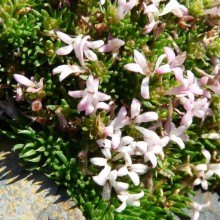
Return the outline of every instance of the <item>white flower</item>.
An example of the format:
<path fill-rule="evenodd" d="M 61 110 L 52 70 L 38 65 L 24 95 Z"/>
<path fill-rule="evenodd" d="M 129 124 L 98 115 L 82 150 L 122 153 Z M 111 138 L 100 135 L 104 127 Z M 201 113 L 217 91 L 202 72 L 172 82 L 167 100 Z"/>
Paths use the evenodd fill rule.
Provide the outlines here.
<path fill-rule="evenodd" d="M 184 149 L 185 147 L 184 141 L 188 139 L 188 138 L 184 133 L 187 129 L 187 127 L 185 126 L 179 126 L 177 129 L 174 123 L 172 122 L 171 122 L 169 130 L 167 133 L 167 134 L 171 141 L 172 141 L 179 145 L 180 149 Z"/>
<path fill-rule="evenodd" d="M 122 202 L 121 206 L 116 209 L 115 211 L 117 212 L 121 212 L 125 209 L 127 205 L 132 206 L 140 206 L 140 202 L 138 200 L 144 196 L 144 192 L 142 190 L 140 193 L 134 194 L 130 194 L 127 192 L 123 192 L 123 194 L 122 195 L 118 195 L 119 200 Z"/>
<path fill-rule="evenodd" d="M 145 162 L 149 161 L 152 163 L 152 167 L 155 168 L 157 165 L 157 160 L 156 155 L 160 155 L 162 158 L 164 157 L 163 148 L 164 147 L 168 144 L 169 140 L 169 137 L 165 136 L 167 137 L 160 138 L 154 131 L 137 126 L 134 127 L 144 135 L 144 139 L 147 144 L 147 149 L 145 144 L 141 142 L 141 143 L 138 144 L 143 146 L 139 147 L 139 150 L 143 149 L 142 153 L 143 153 Z"/>
<path fill-rule="evenodd" d="M 103 187 L 106 182 L 108 177 L 111 170 L 111 166 L 110 162 L 107 162 L 111 159 L 111 155 L 110 150 L 102 149 L 102 152 L 106 158 L 97 157 L 93 158 L 90 159 L 90 162 L 95 165 L 98 166 L 104 166 L 104 167 L 100 173 L 96 176 L 93 176 L 93 180 L 99 185 Z"/>
<path fill-rule="evenodd" d="M 119 146 L 121 139 L 121 131 L 120 129 L 129 124 L 129 119 L 127 115 L 127 112 L 124 106 L 122 107 L 121 107 L 117 115 L 109 124 L 105 129 L 106 135 L 112 138 L 112 148 L 115 149 Z"/>
<path fill-rule="evenodd" d="M 53 74 L 59 74 L 60 72 L 59 80 L 61 81 L 63 80 L 71 74 L 73 73 L 73 74 L 77 75 L 77 74 L 86 72 L 86 69 L 85 69 L 81 67 L 76 65 L 72 65 L 68 64 L 69 65 L 61 65 L 53 69 Z"/>
<path fill-rule="evenodd" d="M 131 164 L 127 164 L 122 167 L 118 170 L 118 176 L 123 176 L 128 175 L 131 179 L 134 185 L 136 186 L 140 184 L 139 174 L 140 175 L 141 175 L 145 173 L 146 173 L 148 167 L 147 166 L 147 165 L 142 164 L 138 163 L 140 164 L 135 164 L 129 163 Z"/>
<path fill-rule="evenodd" d="M 203 204 L 195 203 L 197 202 L 190 203 L 190 205 L 192 208 L 194 212 L 191 218 L 191 220 L 197 220 L 199 219 L 200 211 L 204 208 L 206 208 L 210 206 L 210 201 L 206 202 L 208 203 Z"/>
<path fill-rule="evenodd" d="M 130 155 L 134 155 L 134 149 L 133 140 L 135 140 L 131 137 L 129 136 L 125 136 L 120 139 L 120 143 L 118 147 L 116 148 L 116 152 L 118 152 L 119 153 L 115 155 L 112 160 L 114 161 L 119 159 L 124 158 L 126 166 L 127 165 L 132 164 Z M 115 149 L 114 147 L 113 149 Z"/>
<path fill-rule="evenodd" d="M 111 192 L 111 188 L 113 187 L 117 194 L 121 194 L 119 193 L 123 192 L 128 189 L 129 185 L 129 184 L 122 182 L 116 181 L 117 175 L 118 177 L 118 172 L 115 170 L 114 170 L 110 172 L 108 177 L 108 181 L 106 183 L 103 188 L 103 198 L 107 200 L 109 200 L 111 196 L 110 194 Z"/>
<path fill-rule="evenodd" d="M 94 79 L 92 75 L 90 75 L 87 80 L 86 83 L 87 88 L 85 90 L 71 91 L 68 92 L 69 95 L 75 98 L 82 98 L 82 99 L 78 105 L 77 108 L 79 111 L 85 111 L 86 115 L 89 115 L 96 112 L 97 109 L 100 109 L 109 110 L 109 105 L 108 105 L 102 101 L 108 101 L 111 97 L 110 96 L 100 92 L 98 92 L 99 80 L 100 79 Z"/>
<path fill-rule="evenodd" d="M 201 138 L 202 136 L 202 138 L 213 139 L 220 139 L 220 133 L 210 133 L 206 134 L 202 134 Z"/>
<path fill-rule="evenodd" d="M 208 183 L 205 176 L 205 171 L 207 171 L 207 165 L 205 164 L 199 164 L 195 166 L 195 170 L 197 171 L 197 177 L 194 181 L 193 184 L 194 186 L 196 185 L 200 185 L 201 183 L 202 188 L 205 190 L 209 189 L 208 188 Z"/>
<path fill-rule="evenodd" d="M 105 0 L 100 0 L 100 5 L 104 5 L 105 4 Z"/>
<path fill-rule="evenodd" d="M 208 189 L 208 183 L 206 179 L 210 178 L 211 176 L 215 174 L 219 176 L 220 178 L 220 164 L 210 164 L 211 156 L 211 155 L 208 150 L 203 149 L 202 152 L 206 159 L 206 164 L 199 164 L 195 166 L 195 170 L 197 171 L 197 178 L 194 180 L 193 185 L 197 185 L 201 184 L 203 189 L 206 190 Z"/>

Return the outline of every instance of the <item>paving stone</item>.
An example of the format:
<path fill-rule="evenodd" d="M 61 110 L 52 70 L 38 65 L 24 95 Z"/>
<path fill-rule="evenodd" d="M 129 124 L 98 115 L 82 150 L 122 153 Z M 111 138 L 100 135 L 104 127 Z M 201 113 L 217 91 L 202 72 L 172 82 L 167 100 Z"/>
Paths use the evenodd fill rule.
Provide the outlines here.
<path fill-rule="evenodd" d="M 5 139 L 0 138 L 0 201 L 0 220 L 70 220 L 83 220 L 85 219 L 80 211 L 62 188 L 58 187 L 55 183 L 44 175 L 36 172 L 31 173 L 26 171 L 18 165 L 19 160 L 17 153 L 11 151 L 12 143 Z"/>

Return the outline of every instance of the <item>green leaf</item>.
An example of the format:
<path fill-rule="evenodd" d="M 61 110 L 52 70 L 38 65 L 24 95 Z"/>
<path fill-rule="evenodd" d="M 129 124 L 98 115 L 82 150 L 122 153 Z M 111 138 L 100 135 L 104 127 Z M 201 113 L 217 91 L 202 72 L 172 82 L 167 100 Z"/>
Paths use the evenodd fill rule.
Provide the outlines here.
<path fill-rule="evenodd" d="M 32 149 L 28 151 L 21 155 L 20 157 L 29 157 L 37 153 L 36 152 L 36 151 Z"/>
<path fill-rule="evenodd" d="M 45 148 L 46 147 L 42 146 L 40 147 L 35 151 L 41 152 L 45 152 Z"/>
<path fill-rule="evenodd" d="M 69 162 L 66 157 L 63 153 L 62 151 L 56 151 L 56 153 L 64 164 L 65 164 L 66 168 L 69 164 Z"/>
<path fill-rule="evenodd" d="M 24 146 L 24 144 L 18 144 L 14 145 L 15 146 L 11 149 L 14 151 L 20 149 L 22 149 Z"/>
<path fill-rule="evenodd" d="M 144 106 L 150 109 L 155 109 L 155 106 L 153 105 L 151 105 L 153 104 L 147 101 L 144 101 L 142 102 L 143 106 Z"/>
<path fill-rule="evenodd" d="M 35 143 L 27 143 L 24 147 L 24 149 L 28 148 L 32 148 L 35 147 Z"/>
<path fill-rule="evenodd" d="M 171 195 L 166 199 L 170 200 L 177 201 L 182 201 L 181 196 L 177 194 L 173 194 Z"/>
<path fill-rule="evenodd" d="M 183 211 L 177 208 L 173 207 L 171 207 L 170 210 L 171 211 L 174 213 L 178 214 L 185 217 L 189 217 L 189 215 Z"/>
<path fill-rule="evenodd" d="M 29 130 L 19 130 L 18 133 L 21 134 L 22 134 L 32 137 L 32 138 L 36 136 L 35 135 L 33 131 Z"/>
<path fill-rule="evenodd" d="M 28 159 L 28 162 L 31 162 L 36 163 L 40 161 L 41 159 L 41 155 L 38 155 L 38 156 L 32 159 Z"/>
<path fill-rule="evenodd" d="M 205 139 L 205 143 L 212 149 L 216 149 L 216 146 L 213 144 L 207 139 Z"/>

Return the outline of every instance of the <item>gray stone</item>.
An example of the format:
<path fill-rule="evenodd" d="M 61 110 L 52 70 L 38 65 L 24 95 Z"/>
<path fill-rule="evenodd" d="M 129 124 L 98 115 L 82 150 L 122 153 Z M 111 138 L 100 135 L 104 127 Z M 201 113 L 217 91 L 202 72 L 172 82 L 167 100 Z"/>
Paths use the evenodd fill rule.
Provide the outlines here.
<path fill-rule="evenodd" d="M 0 220 L 73 220 L 83 220 L 85 219 L 79 209 L 75 207 L 73 201 L 69 198 L 64 189 L 60 189 L 55 183 L 44 175 L 36 172 L 31 173 L 26 171 L 18 165 L 19 161 L 17 153 L 11 151 L 13 143 L 7 139 L 0 138 L 1 142 L 0 147 L 0 196 Z"/>

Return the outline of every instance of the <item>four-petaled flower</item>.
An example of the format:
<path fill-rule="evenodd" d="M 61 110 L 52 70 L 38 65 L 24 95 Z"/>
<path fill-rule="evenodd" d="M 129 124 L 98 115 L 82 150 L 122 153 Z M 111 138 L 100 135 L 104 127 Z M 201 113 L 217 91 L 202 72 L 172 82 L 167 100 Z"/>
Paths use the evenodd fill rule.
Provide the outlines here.
<path fill-rule="evenodd" d="M 191 218 L 191 220 L 197 220 L 199 219 L 200 211 L 204 208 L 206 208 L 210 206 L 210 201 L 207 202 L 203 204 L 200 204 L 196 202 L 189 203 L 189 204 L 192 208 L 193 210 L 193 214 Z"/>
<path fill-rule="evenodd" d="M 208 184 L 207 179 L 208 179 L 215 174 L 220 177 L 220 163 L 210 163 L 211 157 L 211 156 L 210 152 L 205 149 L 204 149 L 201 151 L 203 155 L 204 155 L 206 159 L 206 163 L 204 164 L 199 164 L 195 166 L 195 170 L 197 171 L 197 178 L 194 180 L 193 185 L 197 185 L 201 184 L 202 188 L 205 190 L 209 189 L 208 188 Z"/>
<path fill-rule="evenodd" d="M 86 69 L 76 65 L 72 65 L 68 64 L 69 65 L 61 65 L 53 69 L 53 74 L 59 74 L 60 72 L 59 80 L 61 81 L 63 80 L 71 74 L 74 73 L 72 74 L 79 75 L 77 74 L 86 72 Z"/>
<path fill-rule="evenodd" d="M 144 196 L 144 192 L 142 190 L 140 193 L 134 194 L 129 194 L 128 192 L 124 192 L 120 195 L 118 195 L 118 199 L 122 202 L 121 206 L 120 206 L 114 211 L 118 212 L 122 212 L 125 209 L 127 205 L 134 206 L 140 206 L 140 202 L 138 200 Z"/>
<path fill-rule="evenodd" d="M 172 48 L 168 47 L 163 47 L 165 54 L 162 54 L 158 59 L 158 60 L 156 64 L 156 68 L 155 72 L 159 74 L 169 73 L 170 72 L 174 72 L 175 76 L 178 81 L 182 82 L 183 78 L 183 70 L 184 68 L 182 64 L 183 64 L 186 58 L 186 53 L 183 53 L 176 56 Z M 164 57 L 166 57 L 168 62 L 168 63 L 163 65 L 159 67 L 157 67 L 162 61 Z"/>
<path fill-rule="evenodd" d="M 60 39 L 65 43 L 69 45 L 59 48 L 56 52 L 56 54 L 61 55 L 65 55 L 69 54 L 73 49 L 74 51 L 76 56 L 82 66 L 85 66 L 84 58 L 84 54 L 90 61 L 94 61 L 97 60 L 97 55 L 90 49 L 97 49 L 104 45 L 104 41 L 100 40 L 94 41 L 88 41 L 89 38 L 90 40 L 90 36 L 87 35 L 87 36 L 80 35 L 74 38 L 72 38 L 68 35 L 62 32 L 58 31 L 56 33 L 59 38 Z"/>
<path fill-rule="evenodd" d="M 82 98 L 82 99 L 78 105 L 77 108 L 79 111 L 85 111 L 85 115 L 89 115 L 96 112 L 97 109 L 100 109 L 109 110 L 109 105 L 108 105 L 102 101 L 108 101 L 111 97 L 110 96 L 98 91 L 99 81 L 99 79 L 94 79 L 94 78 L 91 74 L 86 81 L 86 86 L 87 86 L 85 90 L 71 91 L 68 92 L 69 95 L 75 98 Z"/>
<path fill-rule="evenodd" d="M 105 53 L 107 52 L 111 52 L 113 53 L 113 57 L 116 57 L 119 51 L 120 47 L 124 45 L 125 43 L 124 41 L 118 38 L 115 38 L 108 40 L 108 43 L 99 48 L 98 51 L 101 52 Z"/>
<path fill-rule="evenodd" d="M 135 63 L 133 63 L 127 64 L 123 67 L 130 71 L 135 72 L 141 73 L 141 74 L 145 76 L 146 77 L 142 80 L 141 87 L 141 94 L 143 98 L 148 99 L 150 98 L 149 91 L 149 82 L 151 71 L 150 67 L 149 66 L 149 62 L 146 61 L 146 59 L 143 54 L 136 50 L 134 50 L 134 57 Z"/>
<path fill-rule="evenodd" d="M 189 127 L 191 124 L 194 116 L 195 116 L 204 120 L 207 115 L 212 115 L 213 113 L 211 109 L 209 107 L 209 103 L 207 98 L 205 98 L 199 99 L 195 101 L 190 101 L 192 100 L 185 98 L 187 97 L 183 97 L 179 99 L 182 102 L 183 106 L 187 112 L 186 113 L 182 118 L 181 123 L 181 125 Z"/>
<path fill-rule="evenodd" d="M 185 126 L 180 126 L 176 128 L 175 124 L 172 121 L 170 124 L 169 131 L 168 129 L 167 134 L 171 141 L 172 141 L 179 145 L 180 149 L 184 149 L 185 147 L 184 141 L 188 140 L 188 136 L 183 133 L 187 130 L 187 127 Z"/>
<path fill-rule="evenodd" d="M 117 16 L 118 19 L 120 20 L 124 18 L 128 12 L 132 10 L 132 8 L 136 5 L 137 1 L 138 0 L 129 0 L 127 3 L 127 0 L 118 0 Z"/>
<path fill-rule="evenodd" d="M 133 124 L 139 124 L 143 122 L 148 122 L 158 120 L 158 114 L 155 112 L 147 112 L 140 114 L 141 110 L 141 105 L 140 103 L 137 99 L 133 98 L 131 106 L 131 112 L 130 123 Z"/>
<path fill-rule="evenodd" d="M 188 9 L 183 5 L 178 2 L 176 1 L 178 0 L 170 0 L 167 4 L 164 9 L 159 15 L 160 16 L 162 16 L 171 12 L 175 15 L 180 18 L 183 17 L 183 16 L 188 14 Z"/>
<path fill-rule="evenodd" d="M 201 89 L 199 83 L 198 83 L 196 78 L 192 72 L 188 70 L 187 73 L 187 77 L 182 79 L 182 85 L 179 86 L 175 88 L 173 88 L 165 92 L 166 95 L 175 95 L 179 97 L 184 96 L 188 96 L 191 102 L 193 102 L 195 98 L 195 95 L 203 95 L 203 89 Z"/>

